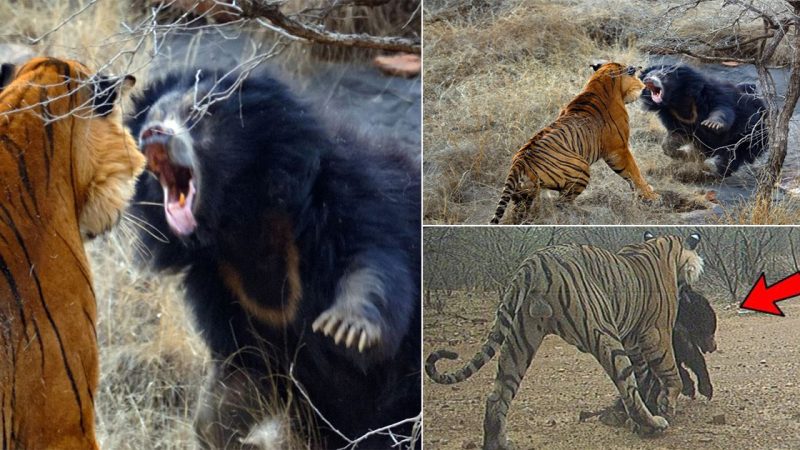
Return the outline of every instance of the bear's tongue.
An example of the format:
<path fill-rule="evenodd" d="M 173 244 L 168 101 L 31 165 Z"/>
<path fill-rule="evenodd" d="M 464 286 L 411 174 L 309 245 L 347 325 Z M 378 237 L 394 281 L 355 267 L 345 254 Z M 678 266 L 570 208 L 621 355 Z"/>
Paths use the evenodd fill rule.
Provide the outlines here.
<path fill-rule="evenodd" d="M 651 98 L 654 103 L 658 104 L 662 103 L 663 99 L 663 89 L 655 85 L 651 80 L 645 83 L 646 87 L 650 90 L 651 94 Z"/>
<path fill-rule="evenodd" d="M 165 214 L 168 224 L 173 231 L 180 236 L 187 236 L 193 233 L 197 225 L 195 218 L 192 211 L 192 207 L 196 191 L 193 180 L 189 180 L 189 187 L 187 196 L 182 193 L 175 194 L 166 186 L 163 187 L 164 191 L 164 200 Z"/>
<path fill-rule="evenodd" d="M 661 90 L 657 90 L 657 92 L 651 91 L 652 93 L 651 97 L 654 102 L 658 104 L 660 104 L 662 101 L 662 92 Z"/>

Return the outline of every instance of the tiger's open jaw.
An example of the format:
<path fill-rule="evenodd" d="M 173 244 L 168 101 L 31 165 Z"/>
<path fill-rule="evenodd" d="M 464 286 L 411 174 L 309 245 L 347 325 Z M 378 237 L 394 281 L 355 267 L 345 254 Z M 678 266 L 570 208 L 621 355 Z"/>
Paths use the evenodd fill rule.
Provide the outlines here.
<path fill-rule="evenodd" d="M 647 77 L 643 80 L 646 87 L 650 92 L 652 101 L 657 104 L 661 104 L 663 100 L 663 86 L 661 82 L 658 78 L 654 77 Z"/>
<path fill-rule="evenodd" d="M 174 136 L 157 127 L 145 129 L 141 136 L 141 147 L 147 158 L 147 168 L 156 175 L 163 189 L 165 217 L 172 231 L 179 236 L 188 236 L 193 233 L 197 225 L 193 211 L 196 194 L 193 169 L 179 163 L 171 157 L 169 147 Z"/>

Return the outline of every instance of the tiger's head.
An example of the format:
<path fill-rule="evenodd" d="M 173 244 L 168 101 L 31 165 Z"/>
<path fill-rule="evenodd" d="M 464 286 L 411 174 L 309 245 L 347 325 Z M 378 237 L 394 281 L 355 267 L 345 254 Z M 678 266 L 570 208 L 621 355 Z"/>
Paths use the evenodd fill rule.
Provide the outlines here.
<path fill-rule="evenodd" d="M 694 233 L 684 238 L 680 238 L 675 236 L 665 236 L 664 238 L 675 240 L 680 246 L 680 250 L 677 256 L 677 273 L 679 285 L 690 285 L 696 282 L 703 273 L 703 267 L 704 263 L 702 257 L 697 253 L 696 249 L 699 244 L 701 239 L 699 234 Z M 647 231 L 644 235 L 644 240 L 649 241 L 657 239 L 651 232 Z"/>
<path fill-rule="evenodd" d="M 33 59 L 18 67 L 10 64 L 3 64 L 0 73 L 0 116 L 5 116 L 0 133 L 13 145 L 23 144 L 29 175 L 33 184 L 68 183 L 72 191 L 82 239 L 88 239 L 107 231 L 117 223 L 134 192 L 136 179 L 143 170 L 145 161 L 129 132 L 123 125 L 119 97 L 126 95 L 136 82 L 132 76 L 114 77 L 94 73 L 78 61 L 42 57 Z M 46 199 L 44 189 L 39 189 L 32 194 L 37 202 L 48 204 L 53 211 L 60 207 L 53 205 L 66 199 Z"/>
<path fill-rule="evenodd" d="M 592 64 L 591 66 L 595 72 L 590 79 L 590 83 L 594 80 L 599 81 L 604 85 L 610 85 L 614 90 L 614 92 L 619 94 L 624 103 L 631 103 L 636 101 L 640 96 L 645 87 L 644 83 L 635 75 L 640 68 L 629 66 L 614 62 Z"/>

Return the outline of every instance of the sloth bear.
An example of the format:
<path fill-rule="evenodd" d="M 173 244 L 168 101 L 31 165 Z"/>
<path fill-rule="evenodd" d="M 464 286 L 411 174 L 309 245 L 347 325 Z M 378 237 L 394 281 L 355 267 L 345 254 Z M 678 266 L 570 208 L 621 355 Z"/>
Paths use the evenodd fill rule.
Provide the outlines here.
<path fill-rule="evenodd" d="M 202 446 L 209 448 L 245 447 L 259 438 L 247 435 L 264 420 L 252 407 L 277 391 L 277 402 L 294 403 L 307 397 L 320 414 L 311 414 L 309 405 L 292 419 L 294 429 L 312 440 L 312 448 L 336 448 L 371 431 L 403 421 L 389 431 L 396 435 L 412 436 L 414 418 L 420 414 L 420 172 L 413 155 L 324 128 L 312 110 L 267 73 L 253 73 L 238 85 L 238 74 L 199 69 L 179 71 L 149 85 L 135 101 L 128 123 L 148 161 L 148 174 L 138 182 L 135 213 L 155 229 L 140 235 L 154 270 L 185 273 L 184 286 L 198 329 L 211 351 L 214 364 L 194 422 Z M 362 440 L 357 448 L 389 448 L 394 440 L 384 431 Z M 286 446 L 273 438 L 272 445 Z"/>
<path fill-rule="evenodd" d="M 716 351 L 715 335 L 717 324 L 716 315 L 708 300 L 701 294 L 695 291 L 690 286 L 682 286 L 679 295 L 679 306 L 677 319 L 673 332 L 673 344 L 677 365 L 683 385 L 682 394 L 693 398 L 695 394 L 695 386 L 686 368 L 695 373 L 698 382 L 697 389 L 706 398 L 711 399 L 713 395 L 713 390 L 703 353 L 710 353 Z"/>
<path fill-rule="evenodd" d="M 707 299 L 687 285 L 681 285 L 678 300 L 679 304 L 677 317 L 673 333 L 673 345 L 677 367 L 683 384 L 682 394 L 694 398 L 695 394 L 695 385 L 690 377 L 687 367 L 694 373 L 698 381 L 697 390 L 709 400 L 713 395 L 713 388 L 703 354 L 716 351 L 715 335 L 717 326 L 716 314 Z M 653 415 L 659 413 L 657 401 L 660 390 L 660 384 L 649 369 L 642 379 L 637 377 L 640 394 Z M 623 426 L 628 418 L 622 401 L 618 398 L 613 406 L 588 416 L 599 414 L 601 422 L 614 426 Z"/>
<path fill-rule="evenodd" d="M 717 174 L 723 178 L 737 170 L 744 163 L 751 163 L 768 147 L 768 141 L 764 117 L 767 108 L 764 102 L 754 94 L 753 84 L 735 85 L 708 77 L 693 68 L 682 65 L 661 65 L 646 68 L 640 76 L 646 87 L 641 96 L 645 109 L 658 112 L 658 116 L 667 130 L 667 135 L 662 144 L 665 154 L 673 158 L 683 158 L 687 155 L 678 148 L 690 143 L 707 158 L 713 158 Z"/>

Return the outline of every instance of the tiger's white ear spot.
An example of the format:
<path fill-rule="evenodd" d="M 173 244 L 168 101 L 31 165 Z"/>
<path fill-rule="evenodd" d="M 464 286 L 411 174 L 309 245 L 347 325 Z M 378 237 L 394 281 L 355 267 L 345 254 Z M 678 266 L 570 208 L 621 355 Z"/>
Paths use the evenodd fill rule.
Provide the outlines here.
<path fill-rule="evenodd" d="M 601 67 L 605 64 L 609 62 L 609 61 L 602 59 L 596 59 L 592 61 L 591 60 L 590 67 L 596 72 Z"/>
<path fill-rule="evenodd" d="M 646 231 L 644 234 L 644 241 L 648 241 L 655 238 L 655 237 L 650 231 Z"/>

